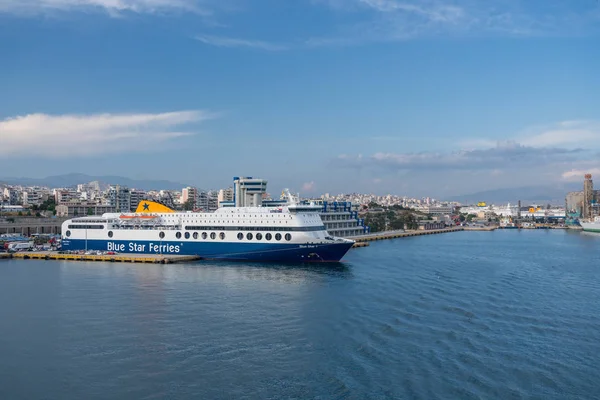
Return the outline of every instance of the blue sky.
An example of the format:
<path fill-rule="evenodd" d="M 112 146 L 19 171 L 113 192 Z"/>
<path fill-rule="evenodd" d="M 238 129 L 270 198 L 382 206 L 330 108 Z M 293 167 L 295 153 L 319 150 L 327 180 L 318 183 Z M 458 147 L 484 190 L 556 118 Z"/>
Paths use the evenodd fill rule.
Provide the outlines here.
<path fill-rule="evenodd" d="M 175 180 L 207 188 L 226 187 L 236 174 L 268 178 L 272 193 L 285 186 L 307 195 L 329 192 L 368 192 L 442 197 L 495 188 L 580 181 L 584 172 L 600 173 L 600 5 L 597 0 L 492 0 L 487 2 L 465 0 L 0 0 L 0 176 L 40 177 L 71 172 Z"/>

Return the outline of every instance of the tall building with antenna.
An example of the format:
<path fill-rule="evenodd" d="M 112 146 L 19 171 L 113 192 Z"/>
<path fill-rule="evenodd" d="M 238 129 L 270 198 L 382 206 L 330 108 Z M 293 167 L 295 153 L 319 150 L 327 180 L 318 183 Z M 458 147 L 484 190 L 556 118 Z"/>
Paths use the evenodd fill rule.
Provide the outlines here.
<path fill-rule="evenodd" d="M 584 180 L 583 195 L 583 218 L 592 218 L 592 205 L 594 202 L 594 194 L 592 176 L 591 174 L 585 174 Z"/>

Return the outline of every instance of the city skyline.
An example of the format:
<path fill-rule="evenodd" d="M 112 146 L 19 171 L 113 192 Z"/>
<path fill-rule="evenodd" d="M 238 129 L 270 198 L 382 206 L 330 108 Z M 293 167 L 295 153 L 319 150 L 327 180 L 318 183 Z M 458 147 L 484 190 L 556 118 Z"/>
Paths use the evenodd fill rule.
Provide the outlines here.
<path fill-rule="evenodd" d="M 139 179 L 166 179 L 204 188 L 228 187 L 231 177 L 240 175 L 264 177 L 272 188 L 289 187 L 307 196 L 325 193 L 387 193 L 443 198 L 491 189 L 577 182 L 587 173 L 600 176 L 600 117 L 596 108 L 600 94 L 590 88 L 598 86 L 600 7 L 596 1 L 494 1 L 483 4 L 471 1 L 315 0 L 284 4 L 275 1 L 252 5 L 241 1 L 152 0 L 26 1 L 6 0 L 0 4 L 0 40 L 5 61 L 0 67 L 3 95 L 0 99 L 0 165 L 3 177 L 41 177 L 76 172 L 94 175 L 116 175 Z"/>

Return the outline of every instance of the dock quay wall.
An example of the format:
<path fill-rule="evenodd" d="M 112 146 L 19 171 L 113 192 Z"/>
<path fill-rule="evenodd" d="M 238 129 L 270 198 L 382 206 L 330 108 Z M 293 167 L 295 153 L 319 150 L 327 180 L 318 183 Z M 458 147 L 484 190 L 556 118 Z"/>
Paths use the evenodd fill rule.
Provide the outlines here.
<path fill-rule="evenodd" d="M 8 253 L 0 253 L 0 258 L 27 259 L 69 261 L 91 261 L 112 262 L 135 263 L 142 263 L 165 264 L 195 261 L 200 260 L 200 257 L 191 255 L 143 255 L 139 254 L 123 255 L 125 254 L 109 255 L 66 254 L 49 251 L 47 252 L 19 252 L 10 254 Z"/>

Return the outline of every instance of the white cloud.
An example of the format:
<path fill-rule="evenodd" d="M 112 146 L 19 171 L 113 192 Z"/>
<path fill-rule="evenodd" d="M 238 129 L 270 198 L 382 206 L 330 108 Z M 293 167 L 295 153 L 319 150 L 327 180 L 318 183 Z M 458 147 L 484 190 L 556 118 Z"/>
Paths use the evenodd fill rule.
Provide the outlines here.
<path fill-rule="evenodd" d="M 497 141 L 486 139 L 468 139 L 460 141 L 460 144 L 461 148 L 469 150 L 478 149 L 488 148 L 493 147 L 498 143 Z"/>
<path fill-rule="evenodd" d="M 591 174 L 600 177 L 600 168 L 590 168 L 588 169 L 572 169 L 563 173 L 562 173 L 561 177 L 563 180 L 570 181 L 578 182 L 583 181 L 585 174 Z"/>
<path fill-rule="evenodd" d="M 525 145 L 533 146 L 537 147 L 573 145 L 589 148 L 596 148 L 600 146 L 600 122 L 595 121 L 577 120 L 575 121 L 564 121 L 553 125 L 534 128 L 530 129 L 519 141 Z"/>
<path fill-rule="evenodd" d="M 206 15 L 211 13 L 205 6 L 205 2 L 200 0 L 0 0 L 0 12 L 35 14 L 56 11 L 84 11 L 98 9 L 103 10 L 113 15 L 117 15 L 122 12 L 147 13 L 152 13 L 174 11 L 185 11 Z"/>
<path fill-rule="evenodd" d="M 255 48 L 270 51 L 282 51 L 287 49 L 286 46 L 258 40 L 251 40 L 236 38 L 206 35 L 195 36 L 195 39 L 209 45 L 220 47 L 240 47 Z"/>
<path fill-rule="evenodd" d="M 527 129 L 513 136 L 511 140 L 524 146 L 537 148 L 550 147 L 582 148 L 589 149 L 600 149 L 600 122 L 591 120 L 570 120 L 547 125 L 535 126 Z M 485 138 L 469 138 L 460 141 L 461 148 L 466 149 L 481 149 L 494 147 L 499 141 Z"/>
<path fill-rule="evenodd" d="M 310 181 L 312 182 L 307 182 L 303 184 L 302 189 L 303 192 L 312 192 L 315 190 L 316 186 L 314 181 Z"/>
<path fill-rule="evenodd" d="M 597 31 L 597 6 L 593 4 L 583 7 L 574 8 L 567 2 L 560 4 L 553 2 L 533 2 L 526 0 L 495 1 L 487 2 L 472 0 L 312 0 L 327 5 L 338 14 L 341 21 L 348 18 L 346 23 L 342 22 L 334 34 L 310 38 L 306 44 L 310 46 L 345 46 L 371 42 L 400 41 L 421 37 L 442 36 L 509 36 L 513 37 L 534 36 L 566 36 L 583 35 Z"/>
<path fill-rule="evenodd" d="M 403 12 L 410 13 L 425 17 L 429 20 L 443 22 L 456 22 L 462 18 L 465 14 L 464 10 L 460 7 L 453 5 L 427 2 L 423 1 L 412 2 L 391 0 L 359 0 L 359 2 L 368 6 L 378 11 L 387 13 L 394 12 Z"/>
<path fill-rule="evenodd" d="M 180 111 L 154 114 L 113 114 L 67 115 L 31 114 L 0 120 L 0 155 L 5 156 L 19 155 L 64 156 L 76 157 L 84 155 L 130 151 L 143 151 L 158 148 L 166 142 L 174 140 L 180 137 L 192 135 L 191 131 L 177 129 L 181 126 L 200 122 L 216 116 L 204 111 Z"/>
<path fill-rule="evenodd" d="M 465 150 L 453 152 L 439 152 L 401 153 L 379 152 L 369 157 L 352 157 L 347 155 L 337 156 L 337 164 L 348 167 L 369 168 L 375 167 L 391 170 L 473 170 L 478 171 L 495 170 L 496 176 L 500 170 L 531 167 L 580 161 L 584 151 L 577 149 L 551 148 L 541 148 L 525 146 L 512 141 L 498 142 L 495 147 L 483 149 Z"/>

